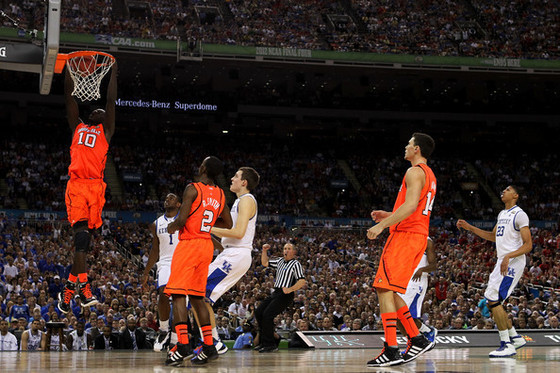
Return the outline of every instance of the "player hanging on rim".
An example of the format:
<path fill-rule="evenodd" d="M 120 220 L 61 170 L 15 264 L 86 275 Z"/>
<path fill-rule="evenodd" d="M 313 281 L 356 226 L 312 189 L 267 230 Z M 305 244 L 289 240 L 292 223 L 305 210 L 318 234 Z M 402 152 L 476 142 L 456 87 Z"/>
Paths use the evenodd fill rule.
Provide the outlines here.
<path fill-rule="evenodd" d="M 222 238 L 221 244 L 224 249 L 210 265 L 206 291 L 207 301 L 206 306 L 210 316 L 214 341 L 216 348 L 219 354 L 227 353 L 228 348 L 220 339 L 216 326 L 215 316 L 212 306 L 219 298 L 239 281 L 251 267 L 251 252 L 253 248 L 253 241 L 255 233 L 257 217 L 257 201 L 251 193 L 259 185 L 260 177 L 255 169 L 248 167 L 241 167 L 231 179 L 230 191 L 234 192 L 237 197 L 231 209 L 231 214 L 233 221 L 233 227 L 228 229 L 213 227 L 211 233 Z"/>
<path fill-rule="evenodd" d="M 413 360 L 433 346 L 433 342 L 428 341 L 424 335 L 420 333 L 405 302 L 397 293 L 404 294 L 411 278 L 426 249 L 429 230 L 429 221 L 436 192 L 436 179 L 431 169 L 427 164 L 427 159 L 432 153 L 435 146 L 434 141 L 430 136 L 422 133 L 414 133 L 406 146 L 404 159 L 410 162 L 411 166 L 405 174 L 392 212 L 374 210 L 371 214 L 373 220 L 379 224 L 368 229 L 367 238 L 374 239 L 386 228 L 390 227 L 390 234 L 382 253 L 373 285 L 377 291 L 385 336 L 384 348 L 378 356 L 366 364 L 371 367 L 390 366 Z M 408 343 L 404 355 L 400 355 L 396 337 L 397 319 L 401 321 L 408 336 Z"/>
<path fill-rule="evenodd" d="M 191 304 L 198 317 L 204 343 L 201 351 L 193 362 L 195 364 L 203 364 L 219 356 L 213 342 L 209 313 L 204 300 L 209 266 L 212 261 L 214 249 L 210 232 L 213 226 L 217 224 L 224 228 L 232 228 L 232 220 L 230 212 L 225 200 L 224 192 L 215 184 L 215 180 L 222 173 L 223 165 L 217 157 L 207 157 L 202 163 L 199 169 L 199 182 L 189 184 L 185 189 L 179 213 L 175 221 L 168 225 L 168 233 L 173 233 L 179 229 L 179 243 L 173 255 L 171 266 L 171 274 L 164 292 L 173 297 L 173 319 L 178 342 L 170 352 L 165 364 L 176 366 L 182 364 L 183 360 L 192 357 L 194 353 L 189 343 L 186 297 L 188 295 Z"/>
<path fill-rule="evenodd" d="M 72 94 L 74 85 L 67 67 L 65 74 L 65 84 L 64 89 L 68 123 L 73 134 L 72 143 L 70 148 L 71 162 L 69 168 L 69 174 L 70 178 L 67 184 L 65 199 L 69 221 L 73 229 L 73 245 L 75 250 L 72 267 L 65 287 L 58 297 L 58 309 L 65 314 L 71 310 L 71 301 L 75 296 L 79 296 L 83 307 L 95 305 L 98 301 L 92 293 L 91 287 L 87 276 L 86 259 L 90 246 L 92 232 L 102 226 L 101 212 L 105 202 L 105 193 L 106 185 L 103 179 L 105 166 L 109 144 L 115 130 L 115 104 L 117 93 L 117 63 L 115 62 L 112 68 L 110 80 L 108 85 L 105 110 L 101 109 L 96 109 L 89 115 L 87 123 L 79 118 L 79 107 Z"/>
<path fill-rule="evenodd" d="M 527 215 L 517 204 L 520 193 L 520 187 L 511 185 L 501 192 L 501 199 L 505 206 L 498 216 L 497 223 L 492 231 L 481 230 L 461 219 L 457 220 L 457 226 L 473 233 L 482 238 L 496 243 L 497 261 L 493 271 L 490 275 L 484 296 L 488 302 L 488 306 L 498 329 L 501 343 L 499 348 L 489 353 L 491 358 L 512 356 L 516 355 L 516 349 L 523 347 L 526 343 L 525 339 L 517 333 L 506 313 L 503 305 L 514 290 L 522 275 L 526 264 L 526 254 L 532 250 L 532 239 L 529 227 L 529 219 Z"/>
<path fill-rule="evenodd" d="M 422 321 L 422 308 L 424 299 L 428 285 L 428 274 L 436 270 L 436 260 L 435 247 L 434 243 L 430 237 L 428 237 L 427 247 L 421 260 L 416 268 L 407 288 L 405 293 L 402 297 L 410 311 L 410 314 L 419 330 L 429 341 L 434 343 L 432 347 L 435 347 L 436 339 L 438 331 L 435 327 L 425 325 Z M 398 320 L 397 326 L 402 335 L 406 337 L 406 332 L 402 323 Z"/>
<path fill-rule="evenodd" d="M 149 228 L 152 235 L 152 247 L 150 251 L 148 261 L 142 277 L 142 286 L 146 290 L 149 273 L 157 260 L 157 278 L 158 300 L 159 333 L 153 347 L 154 351 L 160 352 L 168 347 L 170 340 L 169 325 L 170 311 L 171 311 L 169 299 L 163 292 L 170 276 L 171 268 L 171 261 L 176 247 L 179 241 L 179 232 L 177 231 L 172 234 L 167 232 L 167 226 L 177 218 L 181 202 L 179 197 L 173 193 L 168 193 L 164 201 L 164 207 L 165 213 L 153 222 Z"/>

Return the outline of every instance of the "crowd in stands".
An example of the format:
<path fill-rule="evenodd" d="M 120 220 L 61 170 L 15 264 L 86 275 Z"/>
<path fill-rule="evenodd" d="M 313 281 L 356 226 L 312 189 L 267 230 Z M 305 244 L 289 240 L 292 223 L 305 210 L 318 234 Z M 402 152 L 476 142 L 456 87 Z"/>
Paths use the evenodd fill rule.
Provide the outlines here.
<path fill-rule="evenodd" d="M 367 218 L 373 208 L 391 210 L 394 198 L 402 180 L 400 178 L 407 166 L 400 155 L 386 154 L 369 150 L 369 143 L 338 142 L 331 147 L 324 143 L 317 147 L 305 140 L 260 139 L 258 148 L 250 141 L 237 141 L 238 138 L 220 138 L 218 147 L 213 140 L 214 154 L 225 162 L 224 176 L 218 182 L 228 194 L 228 200 L 232 203 L 234 197 L 229 191 L 229 181 L 243 160 L 250 160 L 250 165 L 261 173 L 262 179 L 258 192 L 260 213 L 264 215 L 285 215 L 303 217 Z M 559 158 L 553 154 L 543 156 L 523 154 L 513 159 L 497 152 L 498 156 L 483 160 L 466 158 L 435 158 L 431 164 L 438 178 L 438 195 L 433 217 L 440 223 L 460 218 L 493 221 L 501 208 L 500 193 L 508 184 L 517 184 L 525 189 L 519 203 L 533 220 L 557 221 L 559 217 L 559 206 L 554 193 L 560 186 L 560 175 L 554 170 Z M 123 131 L 117 133 L 110 149 L 110 158 L 117 172 L 118 180 L 122 185 L 122 195 L 115 198 L 109 185 L 106 196 L 106 210 L 121 211 L 159 211 L 164 197 L 168 192 L 181 193 L 197 171 L 195 166 L 207 148 L 209 140 L 194 136 L 187 140 L 167 136 L 155 140 L 150 136 L 142 138 L 134 137 L 134 144 Z M 0 163 L 0 179 L 5 186 L 0 208 L 65 211 L 64 195 L 69 159 L 68 147 L 60 144 L 13 141 L 4 141 Z M 58 131 L 69 136 L 63 125 Z M 355 176 L 357 183 L 350 182 Z"/>
<path fill-rule="evenodd" d="M 168 40 L 184 40 L 245 46 L 267 46 L 366 52 L 428 55 L 557 59 L 560 54 L 558 46 L 559 25 L 557 21 L 560 12 L 557 1 L 536 2 L 527 0 L 513 2 L 504 0 L 490 2 L 477 0 L 446 0 L 441 2 L 404 0 L 397 1 L 381 0 L 320 0 L 290 1 L 263 0 L 259 1 L 223 0 L 204 1 L 146 0 L 116 7 L 111 0 L 79 1 L 63 2 L 61 26 L 62 31 L 81 33 Z M 42 6 L 35 6 L 38 1 L 25 0 L 21 4 L 8 0 L 4 0 L 0 2 L 9 16 L 19 20 L 22 28 L 42 29 Z M 2 25 L 11 26 L 10 20 L 4 20 Z"/>
<path fill-rule="evenodd" d="M 83 331 L 91 336 L 84 339 L 87 348 L 111 349 L 116 348 L 149 348 L 158 329 L 157 319 L 155 279 L 151 278 L 148 288 L 143 289 L 139 281 L 142 263 L 146 263 L 151 241 L 146 224 L 110 222 L 107 229 L 95 236 L 92 249 L 88 255 L 89 274 L 94 292 L 101 302 L 96 306 L 82 310 L 78 298 L 67 317 L 56 309 L 56 297 L 68 275 L 70 264 L 71 239 L 68 225 L 46 220 L 10 220 L 0 217 L 0 318 L 8 321 L 9 325 L 0 324 L 0 333 L 5 327 L 20 340 L 25 330 L 48 332 L 50 344 L 45 334 L 43 345 L 57 349 L 58 340 L 52 341 L 54 333 L 49 330 L 50 323 L 62 322 L 67 349 L 81 348 L 73 340 L 83 340 Z M 277 333 L 287 338 L 294 329 L 327 330 L 381 330 L 377 297 L 371 286 L 384 238 L 374 241 L 368 241 L 363 230 L 300 227 L 294 230 L 259 225 L 254 243 L 253 264 L 243 279 L 214 306 L 221 334 L 232 338 L 244 332 L 243 325 L 255 326 L 254 309 L 273 288 L 274 273 L 260 264 L 260 249 L 265 242 L 273 246 L 272 255 L 280 255 L 283 242 L 292 241 L 298 246 L 298 258 L 304 267 L 308 285 L 297 293 L 293 305 L 276 318 Z M 431 277 L 422 312 L 424 322 L 440 329 L 495 329 L 483 299 L 484 286 L 495 263 L 495 251 L 490 244 L 455 228 L 433 228 L 431 234 L 435 241 L 438 267 Z M 532 229 L 534 248 L 528 256 L 527 266 L 519 286 L 506 305 L 517 328 L 526 329 L 558 328 L 560 275 L 559 254 L 560 235 L 557 229 Z M 132 241 L 136 246 L 136 256 L 124 255 L 122 242 L 130 250 Z"/>

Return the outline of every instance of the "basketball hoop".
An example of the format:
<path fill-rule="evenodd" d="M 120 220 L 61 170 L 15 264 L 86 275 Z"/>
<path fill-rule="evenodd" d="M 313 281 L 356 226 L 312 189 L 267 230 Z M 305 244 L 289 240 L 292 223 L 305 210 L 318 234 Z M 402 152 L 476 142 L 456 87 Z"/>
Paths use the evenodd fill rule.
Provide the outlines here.
<path fill-rule="evenodd" d="M 55 69 L 55 73 L 62 73 L 64 66 L 67 65 L 68 70 L 74 83 L 74 88 L 72 95 L 84 101 L 90 101 L 100 99 L 100 87 L 102 79 L 107 73 L 115 62 L 115 58 L 111 55 L 107 53 L 95 51 L 78 51 L 67 54 L 58 54 Z"/>

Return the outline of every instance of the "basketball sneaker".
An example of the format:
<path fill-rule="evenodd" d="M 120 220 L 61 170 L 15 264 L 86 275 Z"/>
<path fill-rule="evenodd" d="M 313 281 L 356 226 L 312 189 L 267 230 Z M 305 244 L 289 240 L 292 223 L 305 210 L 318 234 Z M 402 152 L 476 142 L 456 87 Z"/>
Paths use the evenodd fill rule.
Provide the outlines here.
<path fill-rule="evenodd" d="M 66 314 L 70 312 L 71 308 L 71 302 L 76 292 L 76 284 L 69 282 L 67 282 L 64 288 L 60 294 L 59 292 L 58 298 L 58 302 L 57 307 L 62 313 Z"/>
<path fill-rule="evenodd" d="M 219 355 L 224 354 L 228 351 L 228 347 L 219 339 L 215 339 L 214 337 L 214 344 Z"/>
<path fill-rule="evenodd" d="M 157 337 L 153 347 L 154 351 L 159 352 L 166 351 L 169 345 L 171 333 L 170 331 L 162 331 L 160 330 Z"/>
<path fill-rule="evenodd" d="M 167 360 L 165 361 L 165 365 L 177 366 L 181 365 L 184 360 L 193 357 L 194 353 L 190 345 L 186 344 L 177 343 L 169 352 Z"/>
<path fill-rule="evenodd" d="M 429 341 L 433 343 L 432 347 L 429 350 L 433 349 L 435 346 L 437 342 L 436 343 L 436 338 L 438 334 L 438 330 L 434 327 L 433 326 L 429 326 L 430 330 L 429 332 L 422 333 L 428 340 Z"/>
<path fill-rule="evenodd" d="M 516 355 L 516 351 L 515 348 L 512 343 L 508 343 L 503 341 L 501 341 L 500 346 L 499 348 L 489 353 L 489 357 L 491 358 L 495 357 L 499 358 L 503 357 L 507 357 Z"/>
<path fill-rule="evenodd" d="M 79 284 L 78 289 L 78 295 L 80 298 L 82 305 L 82 307 L 87 307 L 92 306 L 97 304 L 98 302 L 97 298 L 93 295 L 89 281 L 88 282 L 81 284 Z"/>
<path fill-rule="evenodd" d="M 422 354 L 429 350 L 434 346 L 435 342 L 431 342 L 422 334 L 420 334 L 415 337 L 408 339 L 407 348 L 403 357 L 405 363 L 411 361 L 415 359 Z"/>
<path fill-rule="evenodd" d="M 191 362 L 196 365 L 202 365 L 207 363 L 211 360 L 217 359 L 219 355 L 217 350 L 215 346 L 213 345 L 209 345 L 203 344 L 201 349 L 200 352 L 191 359 Z"/>
<path fill-rule="evenodd" d="M 511 342 L 516 350 L 526 345 L 527 343 L 525 339 L 520 335 L 517 335 L 513 337 L 510 337 Z"/>
<path fill-rule="evenodd" d="M 402 356 L 397 347 L 389 347 L 385 341 L 384 346 L 380 354 L 374 359 L 367 362 L 367 367 L 382 367 L 395 365 L 402 364 L 404 360 Z"/>

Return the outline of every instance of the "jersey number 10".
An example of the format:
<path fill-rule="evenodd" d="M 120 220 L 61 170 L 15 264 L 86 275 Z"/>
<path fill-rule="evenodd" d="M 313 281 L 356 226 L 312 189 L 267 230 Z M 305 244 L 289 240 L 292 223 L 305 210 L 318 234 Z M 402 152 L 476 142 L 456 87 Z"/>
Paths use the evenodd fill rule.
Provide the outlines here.
<path fill-rule="evenodd" d="M 80 145 L 84 145 L 94 149 L 95 145 L 97 136 L 94 134 L 81 132 L 79 135 L 78 143 L 76 144 Z"/>

